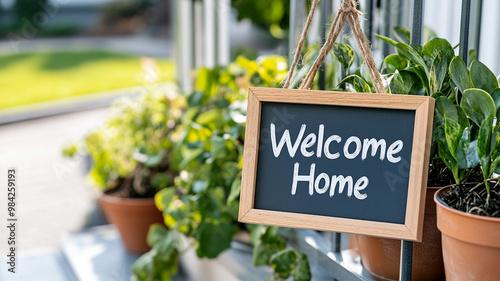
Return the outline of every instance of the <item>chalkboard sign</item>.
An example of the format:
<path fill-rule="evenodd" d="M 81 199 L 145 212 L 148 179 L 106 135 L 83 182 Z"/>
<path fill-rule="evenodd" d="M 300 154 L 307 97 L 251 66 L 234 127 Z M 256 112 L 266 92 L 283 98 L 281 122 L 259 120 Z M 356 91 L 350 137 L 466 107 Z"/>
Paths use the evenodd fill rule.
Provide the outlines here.
<path fill-rule="evenodd" d="M 362 234 L 417 241 L 421 241 L 426 186 L 434 105 L 434 101 L 431 97 L 360 93 L 355 93 L 257 88 L 250 88 L 249 92 L 239 221 L 244 222 Z"/>

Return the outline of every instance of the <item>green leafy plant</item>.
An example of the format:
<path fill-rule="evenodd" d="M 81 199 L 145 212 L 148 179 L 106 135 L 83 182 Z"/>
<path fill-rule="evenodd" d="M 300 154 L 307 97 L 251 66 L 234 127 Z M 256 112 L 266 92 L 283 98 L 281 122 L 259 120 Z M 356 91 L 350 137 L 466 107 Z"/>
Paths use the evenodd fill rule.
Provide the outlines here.
<path fill-rule="evenodd" d="M 93 160 L 89 175 L 95 184 L 104 189 L 107 193 L 122 197 L 132 198 L 153 197 L 158 190 L 171 185 L 176 174 L 176 167 L 171 164 L 172 150 L 173 143 L 170 136 L 177 126 L 185 101 L 183 97 L 178 95 L 174 86 L 169 86 L 162 91 L 150 91 L 136 98 L 124 98 L 112 105 L 113 114 L 97 129 L 89 133 L 85 139 L 85 149 Z M 68 155 L 75 154 L 68 151 Z"/>
<path fill-rule="evenodd" d="M 500 205 L 496 203 L 491 204 L 490 199 L 492 195 L 490 179 L 500 172 L 500 127 L 494 124 L 499 116 L 500 94 L 498 78 L 481 62 L 474 60 L 475 52 L 470 51 L 471 59 L 467 64 L 459 57 L 455 56 L 454 48 L 447 40 L 435 37 L 422 46 L 408 44 L 409 33 L 400 28 L 395 28 L 394 32 L 399 42 L 383 36 L 376 36 L 396 48 L 397 52 L 386 57 L 381 68 L 388 86 L 388 90 L 393 94 L 418 95 L 427 95 L 436 98 L 429 178 L 429 185 L 434 186 L 445 185 L 454 183 L 460 186 L 467 182 L 478 182 L 485 187 L 484 200 L 472 200 L 483 203 L 480 208 L 468 202 L 455 208 L 465 211 L 500 216 Z M 356 73 L 344 79 L 341 83 L 348 83 L 358 92 L 373 92 L 373 87 L 360 68 Z M 458 196 L 470 198 L 466 193 Z M 498 191 L 493 194 L 498 198 Z"/>
<path fill-rule="evenodd" d="M 246 117 L 246 91 L 249 86 L 277 87 L 285 76 L 287 68 L 285 59 L 277 56 L 260 57 L 255 61 L 240 57 L 226 68 L 207 69 L 203 68 L 198 71 L 196 82 L 196 90 L 186 96 L 187 108 L 183 115 L 183 119 L 172 135 L 173 144 L 171 160 L 180 172 L 171 188 L 161 190 L 155 197 L 157 206 L 163 213 L 167 230 L 158 230 L 159 226 L 152 227 L 150 234 L 162 232 L 164 239 L 150 239 L 153 250 L 141 257 L 135 264 L 133 268 L 135 280 L 167 280 L 173 271 L 171 266 L 163 268 L 156 266 L 163 260 L 182 251 L 180 242 L 169 237 L 175 237 L 174 233 L 179 233 L 189 238 L 198 257 L 214 258 L 229 247 L 237 232 L 247 229 L 251 234 L 254 251 L 253 262 L 255 266 L 270 265 L 275 269 L 276 279 L 293 276 L 294 280 L 310 280 L 309 264 L 304 254 L 286 248 L 286 241 L 279 235 L 279 228 L 265 226 L 243 225 L 237 222 L 238 216 L 244 134 Z M 293 259 L 296 264 L 287 267 L 286 263 Z"/>

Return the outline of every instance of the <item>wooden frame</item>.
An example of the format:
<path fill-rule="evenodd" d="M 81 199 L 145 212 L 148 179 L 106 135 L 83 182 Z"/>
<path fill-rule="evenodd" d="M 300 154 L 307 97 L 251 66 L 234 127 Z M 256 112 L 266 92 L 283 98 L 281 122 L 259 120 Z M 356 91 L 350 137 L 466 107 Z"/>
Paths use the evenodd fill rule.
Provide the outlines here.
<path fill-rule="evenodd" d="M 241 193 L 240 198 L 239 221 L 243 222 L 320 230 L 360 234 L 415 241 L 421 241 L 423 224 L 428 167 L 432 134 L 434 107 L 434 99 L 423 96 L 410 96 L 367 93 L 355 93 L 267 88 L 250 88 L 248 92 L 248 105 Z M 411 110 L 415 111 L 415 122 L 411 157 L 409 183 L 407 199 L 405 224 L 397 224 L 296 213 L 255 209 L 254 202 L 259 146 L 259 134 L 262 102 L 273 102 L 307 104 L 330 105 L 353 107 Z"/>

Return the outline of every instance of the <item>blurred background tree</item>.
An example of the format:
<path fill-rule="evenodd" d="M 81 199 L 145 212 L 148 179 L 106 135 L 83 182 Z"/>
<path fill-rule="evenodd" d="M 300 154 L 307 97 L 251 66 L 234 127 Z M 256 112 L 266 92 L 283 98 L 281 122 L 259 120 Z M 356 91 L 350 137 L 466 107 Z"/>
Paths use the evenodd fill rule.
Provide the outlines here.
<path fill-rule="evenodd" d="M 32 22 L 36 14 L 40 12 L 40 13 L 44 12 L 44 8 L 47 4 L 48 0 L 16 0 L 14 4 L 14 10 L 16 14 L 16 25 L 19 29 L 25 21 Z"/>
<path fill-rule="evenodd" d="M 249 19 L 256 25 L 269 30 L 272 36 L 281 39 L 286 37 L 289 24 L 289 12 L 290 0 L 257 1 L 253 0 L 232 0 L 232 5 L 238 12 L 238 20 Z"/>

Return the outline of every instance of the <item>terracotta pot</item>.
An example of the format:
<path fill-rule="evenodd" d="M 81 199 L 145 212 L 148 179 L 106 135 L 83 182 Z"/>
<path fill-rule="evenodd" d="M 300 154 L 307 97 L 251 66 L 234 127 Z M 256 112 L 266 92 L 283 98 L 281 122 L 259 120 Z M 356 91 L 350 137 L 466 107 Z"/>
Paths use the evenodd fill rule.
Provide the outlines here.
<path fill-rule="evenodd" d="M 446 192 L 449 187 L 438 190 L 434 199 L 437 206 L 437 225 L 442 234 L 443 252 L 446 275 L 446 280 L 450 281 L 461 280 L 472 280 L 491 281 L 500 279 L 500 218 L 487 217 L 470 214 L 450 208 L 439 198 L 440 194 Z"/>
<path fill-rule="evenodd" d="M 441 244 L 441 236 L 439 231 L 436 226 L 436 208 L 433 199 L 434 193 L 440 188 L 427 187 L 426 200 L 424 220 L 423 239 L 421 243 L 415 242 L 413 248 L 412 280 L 441 281 L 445 278 Z M 362 262 L 367 271 L 375 278 L 379 280 L 399 280 L 401 241 L 399 240 L 358 235 L 357 241 Z"/>
<path fill-rule="evenodd" d="M 163 218 L 162 214 L 155 205 L 153 198 L 140 199 L 120 198 L 106 195 L 102 195 L 99 199 L 102 208 L 108 220 L 116 226 L 119 232 L 125 247 L 128 251 L 140 254 L 144 253 L 150 250 L 150 248 L 147 244 L 146 240 L 149 226 L 155 223 L 163 223 Z"/>

